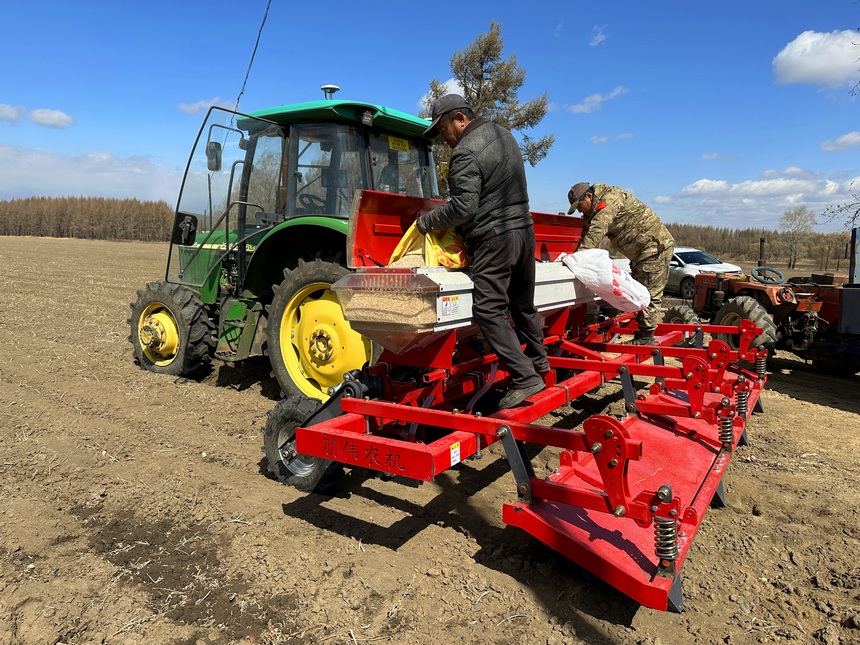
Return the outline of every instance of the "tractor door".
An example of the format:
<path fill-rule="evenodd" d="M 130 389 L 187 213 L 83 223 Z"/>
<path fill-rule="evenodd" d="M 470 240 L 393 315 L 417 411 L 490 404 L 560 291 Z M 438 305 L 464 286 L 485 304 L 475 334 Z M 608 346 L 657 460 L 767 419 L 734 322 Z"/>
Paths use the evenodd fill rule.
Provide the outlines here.
<path fill-rule="evenodd" d="M 215 303 L 220 293 L 234 293 L 243 282 L 249 258 L 265 231 L 284 219 L 285 192 L 283 179 L 286 171 L 284 156 L 286 147 L 283 129 L 275 123 L 212 107 L 200 131 L 188 164 L 177 207 L 167 271 L 167 281 L 185 284 L 199 289 L 204 303 Z"/>
<path fill-rule="evenodd" d="M 332 123 L 312 123 L 292 125 L 290 137 L 292 151 L 291 158 L 295 160 L 289 176 L 287 195 L 287 216 L 324 216 L 348 219 L 355 190 L 370 186 L 365 142 L 362 131 L 356 126 Z"/>

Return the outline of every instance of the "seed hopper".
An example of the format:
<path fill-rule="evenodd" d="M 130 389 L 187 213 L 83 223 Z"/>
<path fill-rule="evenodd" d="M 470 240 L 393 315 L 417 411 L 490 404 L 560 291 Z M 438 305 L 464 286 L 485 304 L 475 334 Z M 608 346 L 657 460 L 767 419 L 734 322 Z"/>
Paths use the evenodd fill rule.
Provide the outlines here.
<path fill-rule="evenodd" d="M 660 324 L 654 347 L 628 344 L 637 327 L 632 314 L 608 316 L 597 297 L 576 280 L 557 256 L 574 250 L 582 229 L 579 218 L 535 214 L 537 274 L 536 304 L 542 316 L 551 369 L 545 378 L 547 387 L 515 409 L 496 409 L 509 375 L 471 322 L 471 283 L 467 270 L 386 267 L 393 248 L 417 214 L 436 205 L 427 200 L 366 191 L 356 195 L 347 243 L 353 272 L 334 285 L 350 324 L 382 349 L 373 365 L 345 375 L 343 382 L 329 391 L 328 401 L 285 399 L 271 412 L 264 433 L 269 466 L 278 479 L 306 491 L 323 490 L 344 466 L 426 481 L 466 459 L 480 458 L 487 446 L 500 442 L 515 481 L 517 495 L 502 507 L 502 522 L 522 529 L 642 605 L 661 610 L 683 610 L 680 569 L 709 506 L 726 504 L 722 478 L 736 449 L 746 441 L 746 426 L 764 385 L 766 352 L 749 346 L 761 329 L 746 319 L 736 326 Z M 548 427 L 536 421 L 612 381 L 621 385 L 623 412 L 590 416 L 578 430 Z M 559 464 L 549 476 L 537 477 L 527 451 L 537 446 L 555 448 Z M 737 350 L 708 336 L 721 333 L 737 333 Z"/>

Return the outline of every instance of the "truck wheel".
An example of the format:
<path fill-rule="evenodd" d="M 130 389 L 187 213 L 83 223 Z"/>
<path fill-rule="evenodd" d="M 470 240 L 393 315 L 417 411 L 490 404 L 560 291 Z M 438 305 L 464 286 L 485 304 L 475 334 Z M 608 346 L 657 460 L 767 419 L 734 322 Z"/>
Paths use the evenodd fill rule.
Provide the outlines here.
<path fill-rule="evenodd" d="M 725 303 L 716 314 L 713 324 L 718 325 L 730 325 L 739 326 L 743 319 L 750 319 L 758 326 L 762 328 L 762 333 L 753 340 L 751 347 L 757 349 L 763 348 L 773 351 L 776 345 L 776 328 L 772 316 L 760 303 L 750 296 L 738 296 Z M 727 343 L 733 350 L 737 350 L 739 346 L 737 334 L 715 334 L 714 337 Z"/>
<path fill-rule="evenodd" d="M 684 305 L 676 305 L 669 308 L 664 315 L 663 322 L 673 324 L 685 324 L 697 325 L 702 324 L 695 312 L 691 307 Z M 689 337 L 678 344 L 684 347 L 692 347 L 694 343 L 694 337 Z"/>
<path fill-rule="evenodd" d="M 300 261 L 295 270 L 284 270 L 285 278 L 281 284 L 273 286 L 274 296 L 270 307 L 267 331 L 268 353 L 274 375 L 286 396 L 303 396 L 327 401 L 329 388 L 342 382 L 344 374 L 355 369 L 360 369 L 372 359 L 372 343 L 351 328 L 344 315 L 336 295 L 331 289 L 332 284 L 348 273 L 347 269 L 337 264 L 317 259 L 309 262 Z"/>
<path fill-rule="evenodd" d="M 158 373 L 181 376 L 189 375 L 209 365 L 215 344 L 214 325 L 197 294 L 186 286 L 159 281 L 148 283 L 145 289 L 138 290 L 136 302 L 130 304 L 131 315 L 127 322 L 130 328 L 129 340 L 133 347 L 134 356 L 141 368 Z"/>
<path fill-rule="evenodd" d="M 686 300 L 691 300 L 695 295 L 696 291 L 696 287 L 694 278 L 689 277 L 683 279 L 680 284 L 679 288 L 679 292 L 682 298 Z"/>
<path fill-rule="evenodd" d="M 264 439 L 264 450 L 268 463 L 269 472 L 280 482 L 306 492 L 324 492 L 330 488 L 343 471 L 341 464 L 317 457 L 298 454 L 295 449 L 295 440 L 296 428 L 302 425 L 321 405 L 320 401 L 299 396 L 283 399 L 269 412 L 266 424 L 263 429 Z"/>

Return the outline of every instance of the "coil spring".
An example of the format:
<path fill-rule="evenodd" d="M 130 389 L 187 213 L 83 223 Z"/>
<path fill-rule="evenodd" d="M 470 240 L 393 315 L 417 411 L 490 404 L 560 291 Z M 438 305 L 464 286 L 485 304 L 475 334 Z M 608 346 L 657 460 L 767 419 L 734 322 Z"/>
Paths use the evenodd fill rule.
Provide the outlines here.
<path fill-rule="evenodd" d="M 736 410 L 738 414 L 744 419 L 746 419 L 748 412 L 748 400 L 750 395 L 749 391 L 738 391 L 736 395 Z"/>
<path fill-rule="evenodd" d="M 755 363 L 755 370 L 760 380 L 764 378 L 766 374 L 766 369 L 767 357 L 766 353 L 763 352 L 756 356 Z"/>
<path fill-rule="evenodd" d="M 655 553 L 661 560 L 676 560 L 679 554 L 678 545 L 678 524 L 676 520 L 668 518 L 658 517 L 654 517 L 655 531 Z"/>
<path fill-rule="evenodd" d="M 726 444 L 730 444 L 733 442 L 734 434 L 734 425 L 732 416 L 720 417 L 720 429 L 719 438 L 722 443 Z"/>

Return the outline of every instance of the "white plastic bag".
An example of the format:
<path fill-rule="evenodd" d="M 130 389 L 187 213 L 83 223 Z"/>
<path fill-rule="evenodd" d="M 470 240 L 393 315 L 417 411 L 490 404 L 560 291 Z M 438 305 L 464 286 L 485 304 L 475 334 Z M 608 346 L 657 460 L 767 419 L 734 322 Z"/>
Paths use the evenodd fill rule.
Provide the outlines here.
<path fill-rule="evenodd" d="M 630 275 L 613 264 L 606 249 L 588 249 L 569 254 L 562 254 L 559 258 L 584 285 L 609 304 L 622 312 L 635 312 L 645 309 L 650 303 L 650 295 L 647 289 Z"/>

